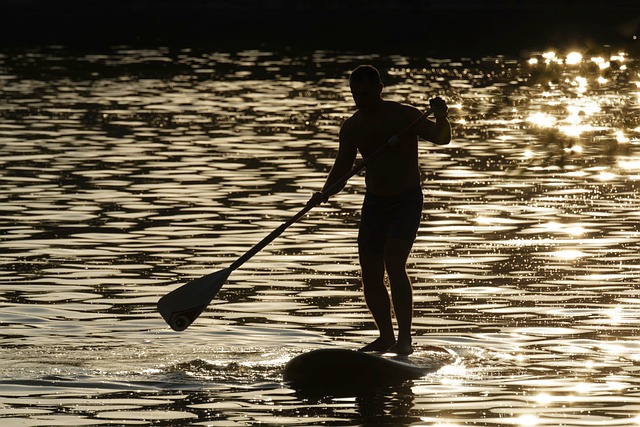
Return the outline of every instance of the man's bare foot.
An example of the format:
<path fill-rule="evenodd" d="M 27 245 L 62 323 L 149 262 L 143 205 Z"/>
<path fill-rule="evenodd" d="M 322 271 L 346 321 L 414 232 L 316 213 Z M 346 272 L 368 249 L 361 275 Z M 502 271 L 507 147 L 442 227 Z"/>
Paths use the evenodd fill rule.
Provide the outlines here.
<path fill-rule="evenodd" d="M 412 343 L 410 342 L 398 342 L 392 346 L 387 350 L 392 353 L 396 353 L 398 355 L 407 355 L 412 354 L 414 350 L 413 351 Z"/>
<path fill-rule="evenodd" d="M 381 352 L 386 351 L 395 344 L 395 340 L 390 340 L 379 337 L 371 343 L 359 349 L 358 351 L 367 352 Z"/>

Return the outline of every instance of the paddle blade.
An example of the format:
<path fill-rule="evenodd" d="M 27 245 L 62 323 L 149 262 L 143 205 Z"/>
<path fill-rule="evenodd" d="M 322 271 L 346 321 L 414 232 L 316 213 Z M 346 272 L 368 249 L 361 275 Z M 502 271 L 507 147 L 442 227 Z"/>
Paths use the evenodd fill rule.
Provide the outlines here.
<path fill-rule="evenodd" d="M 189 327 L 204 310 L 213 299 L 221 288 L 232 271 L 230 268 L 226 268 L 194 280 L 170 292 L 161 298 L 157 305 L 157 309 L 168 325 L 175 331 L 182 331 Z"/>

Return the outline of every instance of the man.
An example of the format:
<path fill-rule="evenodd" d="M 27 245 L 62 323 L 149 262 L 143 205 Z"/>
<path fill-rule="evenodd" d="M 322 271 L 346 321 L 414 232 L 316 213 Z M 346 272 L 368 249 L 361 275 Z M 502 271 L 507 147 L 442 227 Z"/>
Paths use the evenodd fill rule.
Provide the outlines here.
<path fill-rule="evenodd" d="M 366 193 L 363 204 L 358 239 L 359 255 L 365 299 L 379 330 L 379 338 L 359 350 L 364 351 L 387 351 L 399 354 L 413 353 L 411 333 L 413 310 L 412 286 L 406 271 L 406 263 L 420 223 L 423 203 L 418 155 L 418 136 L 439 145 L 449 144 L 451 137 L 451 128 L 447 116 L 448 107 L 442 98 L 437 97 L 429 101 L 436 123 L 425 118 L 417 123 L 392 146 L 366 166 Z M 365 159 L 388 141 L 393 136 L 399 134 L 423 114 L 417 108 L 382 99 L 383 85 L 378 71 L 373 66 L 363 65 L 352 71 L 349 81 L 350 87 L 357 111 L 343 123 L 340 131 L 338 153 L 321 193 L 314 194 L 309 202 L 315 204 L 340 191 L 345 185 L 332 189 L 330 194 L 324 193 L 349 172 L 353 166 L 358 150 Z M 395 312 L 399 331 L 396 340 L 391 317 L 391 301 Z M 384 282 L 385 271 L 388 276 L 391 290 L 391 300 Z"/>

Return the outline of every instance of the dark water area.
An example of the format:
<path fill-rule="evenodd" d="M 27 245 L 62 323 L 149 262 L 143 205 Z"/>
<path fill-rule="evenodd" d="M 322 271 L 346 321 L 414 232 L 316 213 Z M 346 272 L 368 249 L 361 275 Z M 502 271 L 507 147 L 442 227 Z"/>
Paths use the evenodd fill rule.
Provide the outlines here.
<path fill-rule="evenodd" d="M 0 422 L 9 426 L 94 425 L 327 426 L 640 426 L 639 254 L 640 230 L 640 65 L 630 46 L 589 41 L 577 46 L 533 49 L 453 56 L 412 50 L 380 51 L 362 44 L 357 51 L 306 48 L 261 41 L 250 48 L 176 43 L 75 44 L 7 43 L 0 51 Z M 354 177 L 343 192 L 313 210 L 234 273 L 205 313 L 185 332 L 172 332 L 155 310 L 156 301 L 172 288 L 228 265 L 302 207 L 322 185 L 335 153 L 340 125 L 354 110 L 346 80 L 350 70 L 362 63 L 373 63 L 383 71 L 386 98 L 426 108 L 432 95 L 444 96 L 450 106 L 455 140 L 448 146 L 420 145 L 425 203 L 421 228 L 408 267 L 415 289 L 414 339 L 418 347 L 441 345 L 456 355 L 451 362 L 417 380 L 358 393 L 309 395 L 282 380 L 282 368 L 294 356 L 318 348 L 356 348 L 376 335 L 361 293 L 355 241 L 364 177 Z"/>
<path fill-rule="evenodd" d="M 517 55 L 526 57 L 532 51 L 551 48 L 562 49 L 597 47 L 607 44 L 622 47 L 628 52 L 637 51 L 640 22 L 640 8 L 634 0 L 598 1 L 545 0 L 537 1 L 410 0 L 398 1 L 337 0 L 299 1 L 235 0 L 133 1 L 122 0 L 80 1 L 4 0 L 1 4 L 4 19 L 0 32 L 2 46 L 53 44 L 82 47 L 106 47 L 122 44 L 148 47 L 167 46 L 233 50 L 250 48 L 275 49 L 321 49 L 445 56 Z"/>

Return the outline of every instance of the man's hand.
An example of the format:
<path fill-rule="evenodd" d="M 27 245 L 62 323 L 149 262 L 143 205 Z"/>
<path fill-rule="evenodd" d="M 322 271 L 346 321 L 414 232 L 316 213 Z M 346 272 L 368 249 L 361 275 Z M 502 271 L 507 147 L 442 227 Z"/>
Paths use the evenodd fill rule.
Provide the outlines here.
<path fill-rule="evenodd" d="M 436 120 L 448 118 L 447 117 L 448 108 L 445 101 L 440 97 L 435 97 L 429 101 L 431 110 L 433 111 L 434 116 Z"/>
<path fill-rule="evenodd" d="M 326 196 L 321 192 L 315 192 L 311 197 L 307 203 L 307 205 L 315 206 L 328 201 L 328 196 Z"/>

